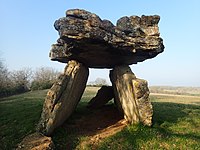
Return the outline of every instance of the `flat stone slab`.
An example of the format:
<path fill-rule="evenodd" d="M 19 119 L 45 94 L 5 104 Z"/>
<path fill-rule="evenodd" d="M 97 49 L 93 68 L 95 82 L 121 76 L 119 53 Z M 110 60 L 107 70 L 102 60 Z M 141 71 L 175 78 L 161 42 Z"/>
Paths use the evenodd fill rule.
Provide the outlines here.
<path fill-rule="evenodd" d="M 53 142 L 51 138 L 51 137 L 44 136 L 43 134 L 36 132 L 34 133 L 29 135 L 24 138 L 21 143 L 19 143 L 17 148 L 15 149 L 18 150 L 51 150 L 55 149 L 54 143 Z"/>
<path fill-rule="evenodd" d="M 71 9 L 66 12 L 66 17 L 61 18 L 57 20 L 54 25 L 55 29 L 59 32 L 60 38 L 58 39 L 56 44 L 53 44 L 49 55 L 51 59 L 57 61 L 61 62 L 66 63 L 70 60 L 76 60 L 91 68 L 112 68 L 119 65 L 129 65 L 138 63 L 156 56 L 164 50 L 163 40 L 160 37 L 158 23 L 160 19 L 159 15 L 148 16 L 144 16 L 139 17 L 137 16 L 123 17 L 118 20 L 116 26 L 112 24 L 109 20 L 103 20 L 95 14 L 84 10 L 76 9 Z"/>

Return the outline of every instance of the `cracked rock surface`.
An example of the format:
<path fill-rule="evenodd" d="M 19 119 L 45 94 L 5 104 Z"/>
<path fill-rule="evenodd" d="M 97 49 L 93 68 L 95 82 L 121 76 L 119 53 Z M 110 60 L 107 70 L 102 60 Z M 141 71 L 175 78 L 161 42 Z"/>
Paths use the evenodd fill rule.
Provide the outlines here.
<path fill-rule="evenodd" d="M 103 20 L 95 14 L 84 10 L 76 9 L 71 9 L 66 12 L 66 17 L 61 18 L 55 21 L 54 25 L 55 29 L 59 32 L 59 38 L 56 44 L 53 44 L 49 55 L 50 55 L 51 60 L 55 60 L 61 62 L 66 63 L 71 60 L 77 60 L 85 65 L 90 68 L 112 68 L 119 65 L 129 65 L 138 63 L 156 56 L 164 50 L 163 40 L 160 37 L 158 23 L 160 19 L 159 15 L 148 16 L 144 16 L 144 15 L 140 17 L 136 16 L 124 17 L 120 18 L 115 25 L 108 20 Z"/>

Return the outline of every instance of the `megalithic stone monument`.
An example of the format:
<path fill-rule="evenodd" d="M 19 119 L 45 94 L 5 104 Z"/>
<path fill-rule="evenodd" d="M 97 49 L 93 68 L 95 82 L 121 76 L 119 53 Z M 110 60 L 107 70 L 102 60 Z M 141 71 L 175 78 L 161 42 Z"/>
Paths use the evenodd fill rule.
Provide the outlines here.
<path fill-rule="evenodd" d="M 149 126 L 152 124 L 152 115 L 153 113 L 152 106 L 149 100 L 149 92 L 147 84 L 147 81 L 136 78 L 130 69 L 129 65 L 144 61 L 144 60 L 153 58 L 164 51 L 163 39 L 160 36 L 158 24 L 160 18 L 158 15 L 137 17 L 139 16 L 122 17 L 118 20 L 116 26 L 112 24 L 109 20 L 103 20 L 95 14 L 84 10 L 76 9 L 71 9 L 66 12 L 66 16 L 55 21 L 54 27 L 59 33 L 59 38 L 56 44 L 53 44 L 49 55 L 52 60 L 64 63 L 68 63 L 63 75 L 60 76 L 57 81 L 49 91 L 45 100 L 41 117 L 38 127 L 38 130 L 46 135 L 51 135 L 56 127 L 60 126 L 73 112 L 81 98 L 81 96 L 85 88 L 88 76 L 88 68 L 108 68 L 112 69 L 110 75 L 115 101 L 119 109 L 124 115 L 125 119 L 130 123 L 142 123 Z M 102 99 L 98 97 L 106 90 L 102 90 L 90 104 L 95 107 L 99 104 L 102 106 L 109 98 L 102 102 L 99 102 Z M 94 102 L 96 98 L 98 102 Z"/>
<path fill-rule="evenodd" d="M 153 113 L 152 106 L 149 99 L 149 90 L 147 85 L 147 81 L 140 79 L 136 78 L 136 76 L 132 72 L 129 66 L 125 65 L 126 66 L 117 66 L 112 70 L 110 72 L 110 76 L 113 87 L 114 88 L 115 100 L 118 107 L 124 114 L 124 118 L 130 123 L 137 123 L 141 122 L 145 125 L 151 126 L 152 122 L 152 117 Z"/>
<path fill-rule="evenodd" d="M 40 121 L 38 125 L 38 130 L 46 135 L 50 135 L 56 127 L 60 126 L 72 113 L 75 109 L 77 105 L 80 100 L 86 86 L 87 80 L 89 73 L 89 71 L 87 67 L 86 67 L 82 64 L 76 61 L 72 60 L 71 59 L 66 67 L 63 74 L 61 74 L 48 92 L 43 106 L 43 112 L 42 112 Z"/>

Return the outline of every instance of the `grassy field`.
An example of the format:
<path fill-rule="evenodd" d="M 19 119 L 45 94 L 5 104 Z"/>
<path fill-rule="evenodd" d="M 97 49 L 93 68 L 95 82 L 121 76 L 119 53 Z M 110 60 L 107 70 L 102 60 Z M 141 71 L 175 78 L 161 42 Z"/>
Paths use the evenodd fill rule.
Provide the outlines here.
<path fill-rule="evenodd" d="M 170 94 L 183 95 L 187 95 L 200 96 L 200 87 L 181 87 L 165 86 L 151 86 L 150 89 L 151 93 L 157 93 Z"/>
<path fill-rule="evenodd" d="M 90 143 L 84 145 L 84 149 L 98 149 L 102 150 L 113 149 L 113 150 L 144 149 L 148 150 L 151 149 L 192 149 L 200 150 L 200 97 L 191 95 L 183 95 L 155 94 L 155 93 L 150 96 L 153 106 L 154 111 L 153 122 L 153 127 L 146 127 L 142 125 L 131 125 L 125 128 L 121 131 L 110 137 L 101 140 L 95 147 Z M 19 142 L 27 135 L 34 132 L 41 113 L 43 103 L 47 90 L 30 92 L 1 99 L 0 102 L 0 149 L 4 150 L 14 149 Z M 62 126 L 56 130 L 52 137 L 53 140 L 57 149 L 83 149 L 80 144 L 84 141 L 90 140 L 90 136 L 86 135 L 80 136 L 78 129 L 74 128 L 67 129 L 66 126 Z M 73 125 L 78 120 L 80 120 L 81 116 L 90 116 L 93 112 L 86 108 L 87 103 L 95 94 L 98 89 L 89 87 L 85 92 L 75 112 L 65 124 Z M 84 124 L 84 122 L 79 122 L 79 124 Z"/>
<path fill-rule="evenodd" d="M 2 150 L 6 150 L 13 149 L 16 145 L 18 143 L 22 140 L 23 137 L 35 131 L 35 127 L 39 119 L 42 108 L 44 98 L 46 94 L 47 90 L 45 91 L 40 91 L 30 92 L 23 94 L 13 96 L 6 98 L 1 99 L 0 102 L 0 149 Z"/>

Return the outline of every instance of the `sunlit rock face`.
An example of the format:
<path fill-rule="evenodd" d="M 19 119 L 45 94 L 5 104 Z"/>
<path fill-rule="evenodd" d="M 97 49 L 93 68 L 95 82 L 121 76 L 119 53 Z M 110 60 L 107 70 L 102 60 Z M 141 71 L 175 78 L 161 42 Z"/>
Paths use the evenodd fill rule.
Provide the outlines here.
<path fill-rule="evenodd" d="M 127 64 L 125 65 L 135 64 L 154 57 L 156 56 L 164 50 L 163 40 L 160 36 L 158 25 L 160 18 L 158 15 L 150 16 L 144 16 L 139 17 L 137 16 L 123 17 L 118 20 L 116 26 L 112 24 L 109 20 L 103 20 L 95 14 L 84 10 L 77 9 L 73 9 L 66 12 L 66 17 L 61 18 L 56 21 L 54 25 L 56 30 L 59 32 L 60 37 L 57 41 L 57 44 L 53 44 L 50 53 L 50 57 L 52 60 L 56 60 L 60 62 L 66 63 L 70 60 L 76 60 L 82 63 L 91 68 L 112 68 L 117 65 Z"/>
<path fill-rule="evenodd" d="M 124 115 L 124 117 L 128 122 L 132 124 L 136 124 L 140 122 L 144 124 L 144 125 L 151 126 L 152 124 L 153 109 L 149 98 L 149 91 L 147 81 L 146 81 L 142 79 L 138 79 L 127 65 L 122 65 L 124 66 L 118 66 L 111 70 L 110 75 L 111 80 L 114 90 L 115 100 L 118 107 L 120 111 L 122 111 Z"/>
<path fill-rule="evenodd" d="M 86 86 L 87 81 L 89 72 L 88 68 L 86 67 L 82 64 L 76 61 L 73 60 L 68 62 L 68 64 L 65 69 L 63 74 L 61 74 L 48 92 L 43 106 L 43 110 L 41 116 L 37 129 L 39 131 L 46 135 L 51 135 L 56 127 L 60 126 L 67 119 L 68 119 L 75 109 L 77 105 L 80 100 Z"/>

